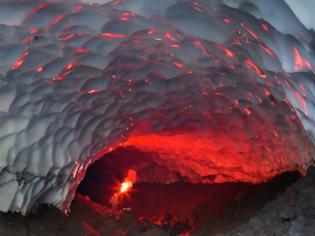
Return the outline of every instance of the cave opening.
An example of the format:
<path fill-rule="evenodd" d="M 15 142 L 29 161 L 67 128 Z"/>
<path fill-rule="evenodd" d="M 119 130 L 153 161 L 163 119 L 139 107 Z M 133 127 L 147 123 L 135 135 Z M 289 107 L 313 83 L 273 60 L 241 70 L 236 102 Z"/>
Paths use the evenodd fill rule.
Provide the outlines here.
<path fill-rule="evenodd" d="M 173 227 L 179 224 L 182 231 L 189 230 L 197 230 L 199 226 L 210 227 L 208 222 L 211 222 L 211 232 L 217 232 L 231 229 L 235 226 L 244 223 L 256 212 L 282 192 L 290 185 L 298 180 L 301 175 L 297 172 L 288 172 L 277 176 L 268 182 L 259 184 L 239 183 L 225 183 L 199 184 L 187 182 L 185 179 L 178 175 L 175 182 L 170 181 L 170 177 L 175 173 L 170 173 L 154 161 L 155 153 L 144 152 L 132 147 L 121 147 L 105 155 L 101 158 L 93 163 L 87 170 L 86 175 L 78 188 L 77 192 L 79 195 L 88 196 L 90 200 L 112 210 L 113 206 L 111 201 L 116 192 L 121 191 L 122 185 L 131 170 L 137 172 L 137 179 L 128 190 L 120 196 L 118 204 L 115 207 L 122 211 L 130 211 L 134 212 L 135 220 L 144 220 L 155 224 L 164 229 L 169 230 Z"/>

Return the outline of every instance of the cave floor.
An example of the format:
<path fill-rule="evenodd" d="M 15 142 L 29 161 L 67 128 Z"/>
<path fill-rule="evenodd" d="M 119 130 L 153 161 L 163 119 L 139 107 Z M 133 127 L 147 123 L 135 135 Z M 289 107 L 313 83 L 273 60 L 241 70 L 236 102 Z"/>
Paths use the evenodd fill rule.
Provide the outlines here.
<path fill-rule="evenodd" d="M 179 222 L 171 227 L 164 225 L 155 225 L 144 220 L 138 221 L 133 211 L 125 211 L 119 218 L 109 215 L 107 210 L 101 206 L 89 200 L 88 198 L 78 194 L 73 202 L 70 216 L 61 215 L 61 212 L 54 208 L 46 206 L 41 207 L 37 212 L 26 217 L 17 214 L 9 213 L 10 214 L 1 213 L 0 218 L 0 236 L 48 236 L 78 235 L 91 236 L 119 236 L 123 235 L 134 236 L 147 236 L 180 235 L 184 236 L 193 235 L 199 236 L 220 235 L 315 235 L 315 168 L 311 168 L 308 172 L 307 176 L 301 178 L 280 193 L 271 200 L 266 202 L 261 200 L 258 196 L 258 200 L 253 197 L 243 200 L 234 209 L 233 216 L 215 220 L 206 220 L 192 233 L 187 233 L 187 227 L 183 222 Z M 268 192 L 268 188 L 264 188 L 265 192 Z"/>
<path fill-rule="evenodd" d="M 218 235 L 254 235 L 258 236 L 263 235 L 273 235 L 278 236 L 282 235 L 293 236 L 311 236 L 315 235 L 315 169 L 311 168 L 308 172 L 307 176 L 302 178 L 296 183 L 292 184 L 284 193 L 280 195 L 273 201 L 267 204 L 249 219 L 246 223 L 235 228 L 227 233 L 223 233 Z"/>

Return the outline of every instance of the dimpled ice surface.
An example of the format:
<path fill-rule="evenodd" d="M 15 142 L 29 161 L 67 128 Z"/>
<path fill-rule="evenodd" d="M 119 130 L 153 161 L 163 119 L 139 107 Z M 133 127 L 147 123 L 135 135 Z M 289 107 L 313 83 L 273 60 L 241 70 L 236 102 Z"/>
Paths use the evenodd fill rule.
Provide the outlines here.
<path fill-rule="evenodd" d="M 40 204 L 51 204 L 66 212 L 69 208 L 77 187 L 84 176 L 86 169 L 92 162 L 118 147 L 132 146 L 141 151 L 154 153 L 154 162 L 169 173 L 156 182 L 171 183 L 183 179 L 192 183 L 248 182 L 255 183 L 266 181 L 275 175 L 287 171 L 299 170 L 302 174 L 313 161 L 315 135 L 314 130 L 315 115 L 314 100 L 315 91 L 313 34 L 301 24 L 286 4 L 282 1 L 156 0 L 117 0 L 91 4 L 74 1 L 0 1 L 0 211 L 15 211 L 25 214 Z"/>

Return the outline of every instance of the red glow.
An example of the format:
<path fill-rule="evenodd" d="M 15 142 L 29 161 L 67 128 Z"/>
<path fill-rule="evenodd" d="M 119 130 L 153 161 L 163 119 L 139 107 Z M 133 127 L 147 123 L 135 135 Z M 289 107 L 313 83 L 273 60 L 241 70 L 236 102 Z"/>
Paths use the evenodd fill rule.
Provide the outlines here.
<path fill-rule="evenodd" d="M 29 44 L 33 42 L 33 37 L 28 37 L 30 38 L 26 38 L 23 42 L 25 44 Z"/>
<path fill-rule="evenodd" d="M 15 69 L 19 68 L 20 67 L 21 67 L 24 62 L 23 59 L 21 59 L 17 61 L 16 62 L 13 67 Z"/>
<path fill-rule="evenodd" d="M 243 28 L 251 35 L 257 40 L 259 40 L 259 37 L 254 30 L 245 23 L 240 23 Z"/>
<path fill-rule="evenodd" d="M 151 29 L 146 32 L 150 35 L 155 33 L 156 31 L 153 29 Z"/>
<path fill-rule="evenodd" d="M 57 17 L 51 22 L 51 25 L 54 25 L 61 21 L 61 20 L 66 16 L 62 15 Z"/>
<path fill-rule="evenodd" d="M 299 50 L 295 47 L 292 48 L 295 62 L 294 69 L 296 71 L 298 71 L 304 69 L 305 67 L 310 70 L 312 70 L 312 66 L 309 61 L 303 58 Z"/>
<path fill-rule="evenodd" d="M 129 18 L 125 17 L 123 17 L 118 19 L 121 21 L 129 21 Z"/>
<path fill-rule="evenodd" d="M 121 182 L 120 193 L 123 193 L 127 192 L 132 188 L 133 184 L 133 183 L 129 181 L 126 181 L 122 183 Z"/>
<path fill-rule="evenodd" d="M 223 50 L 223 51 L 226 56 L 230 58 L 234 58 L 234 54 L 233 51 L 227 48 L 222 45 L 217 45 L 218 48 L 222 50 Z"/>
<path fill-rule="evenodd" d="M 94 94 L 99 92 L 102 90 L 96 89 L 91 89 L 93 90 L 89 90 L 88 93 L 89 94 Z"/>
<path fill-rule="evenodd" d="M 223 19 L 224 23 L 229 24 L 233 21 L 232 20 L 228 18 L 225 18 Z"/>
<path fill-rule="evenodd" d="M 31 34 L 34 34 L 38 32 L 38 28 L 32 28 L 30 31 Z"/>
<path fill-rule="evenodd" d="M 288 80 L 285 80 L 285 85 L 289 88 L 291 88 L 291 86 Z"/>
<path fill-rule="evenodd" d="M 302 108 L 304 113 L 307 114 L 308 114 L 308 112 L 305 100 L 301 95 L 299 92 L 295 92 L 294 95 L 295 93 L 295 97 L 296 97 L 298 102 Z"/>
<path fill-rule="evenodd" d="M 176 67 L 180 69 L 184 69 L 185 67 L 186 66 L 182 64 L 177 62 L 173 62 L 173 63 Z"/>
<path fill-rule="evenodd" d="M 195 2 L 192 2 L 193 8 L 198 11 L 201 12 L 205 11 L 204 10 L 202 6 L 197 2 L 193 1 Z"/>
<path fill-rule="evenodd" d="M 77 54 L 89 52 L 89 50 L 83 48 L 79 48 L 75 50 L 75 53 L 79 53 Z"/>
<path fill-rule="evenodd" d="M 266 96 L 270 96 L 271 93 L 270 92 L 268 89 L 264 89 L 264 92 Z"/>
<path fill-rule="evenodd" d="M 204 55 L 209 56 L 210 56 L 206 48 L 202 43 L 200 40 L 194 40 L 194 42 L 193 42 L 196 47 L 200 49 L 202 50 L 200 51 L 202 51 Z"/>
<path fill-rule="evenodd" d="M 165 46 L 172 48 L 180 48 L 181 46 L 177 44 L 165 44 Z"/>
<path fill-rule="evenodd" d="M 247 115 L 251 115 L 253 113 L 249 110 L 251 109 L 245 108 L 244 110 Z"/>
<path fill-rule="evenodd" d="M 301 89 L 304 96 L 307 96 L 307 92 L 304 85 L 303 84 L 299 84 L 299 86 Z"/>
<path fill-rule="evenodd" d="M 120 185 L 119 190 L 112 196 L 110 200 L 110 204 L 112 205 L 112 210 L 115 212 L 117 209 L 123 195 L 129 193 L 137 179 L 137 172 L 134 170 L 129 168 L 127 176 L 124 180 Z"/>
<path fill-rule="evenodd" d="M 26 57 L 29 53 L 28 51 L 25 51 L 21 56 L 15 63 L 13 66 L 13 69 L 17 69 L 21 67 L 24 63 L 24 61 Z"/>
<path fill-rule="evenodd" d="M 68 64 L 66 67 L 66 69 L 69 70 L 72 68 L 73 68 L 74 64 L 72 63 Z"/>
<path fill-rule="evenodd" d="M 259 182 L 288 167 L 275 164 L 278 169 L 269 166 L 268 160 L 278 159 L 268 150 L 279 146 L 279 151 L 284 146 L 268 136 L 272 123 L 268 123 L 263 129 L 259 122 L 270 122 L 258 120 L 265 110 L 264 106 L 259 107 L 262 100 L 269 106 L 280 103 L 282 94 L 273 98 L 270 91 L 278 95 L 274 80 L 260 80 L 277 72 L 264 72 L 274 60 L 266 60 L 266 67 L 257 52 L 263 54 L 263 59 L 276 58 L 275 53 L 267 46 L 260 41 L 258 33 L 267 36 L 262 30 L 269 32 L 269 25 L 259 22 L 256 28 L 249 22 L 250 26 L 245 23 L 237 24 L 237 29 L 231 29 L 232 34 L 224 41 L 225 45 L 213 46 L 218 44 L 210 40 L 198 39 L 195 34 L 181 34 L 171 27 L 156 22 L 157 33 L 152 28 L 145 31 L 150 35 L 144 35 L 142 31 L 134 34 L 120 34 L 121 31 L 97 33 L 97 39 L 106 43 L 106 50 L 99 51 L 106 59 L 106 71 L 95 68 L 96 73 L 101 73 L 106 81 L 112 74 L 108 95 L 114 102 L 114 111 L 119 110 L 118 118 L 124 120 L 121 124 L 115 121 L 109 129 L 117 130 L 120 140 L 120 135 L 127 139 L 125 146 L 136 146 L 140 150 L 149 151 L 162 158 L 156 158 L 165 169 L 170 170 L 187 180 L 199 183 L 209 177 L 209 181 L 223 182 L 228 181 L 240 181 Z M 68 54 L 90 52 L 84 48 L 75 48 L 79 45 L 91 45 L 89 39 L 95 37 L 95 33 L 92 29 L 85 37 L 72 43 L 59 41 L 57 46 L 63 45 L 66 49 L 53 53 L 38 65 L 36 61 L 29 63 L 30 56 L 24 65 L 30 64 L 31 73 L 40 73 L 45 69 L 45 73 L 49 78 L 51 64 L 53 74 L 57 76 L 52 80 L 61 80 L 76 76 L 81 84 L 83 80 L 94 83 L 96 88 L 101 86 L 98 81 L 94 82 L 94 70 L 85 78 L 79 77 L 80 71 L 71 71 L 77 68 L 79 62 L 97 65 L 93 44 L 89 55 L 63 55 Z M 50 24 L 65 23 L 50 31 L 43 28 L 39 31 L 45 36 L 55 37 L 56 33 L 62 32 L 59 39 L 64 40 L 77 39 L 80 33 L 73 34 L 78 28 L 71 28 L 81 21 L 81 17 L 72 19 L 72 15 L 67 10 L 67 23 L 64 15 L 56 17 Z M 143 106 L 146 110 L 142 114 L 149 114 L 153 125 L 158 128 L 161 118 L 161 130 L 176 127 L 168 134 L 156 134 L 156 128 L 148 134 L 144 132 L 137 136 L 122 130 L 133 130 L 126 117 L 135 115 L 135 124 L 142 113 L 142 100 L 150 105 Z M 119 197 L 132 191 L 135 179 L 128 175 L 125 179 L 121 178 L 111 203 L 117 206 Z M 297 48 L 293 48 L 295 71 L 305 68 L 312 69 L 310 62 L 304 59 Z M 116 24 L 126 24 L 118 21 L 141 20 L 130 18 L 133 14 L 126 12 L 122 13 L 110 12 L 110 20 L 115 28 Z M 54 49 L 39 41 L 31 47 L 31 55 L 37 58 L 36 50 L 40 50 L 39 59 L 46 53 L 50 54 Z M 303 109 L 307 114 L 307 107 L 303 94 L 291 92 Z M 238 22 L 227 18 L 219 18 L 219 26 L 230 28 Z M 93 94 L 100 92 L 92 87 L 82 92 L 86 98 L 93 100 Z M 66 64 L 61 64 L 61 71 L 55 72 L 60 69 L 52 61 L 60 56 L 65 56 Z M 29 52 L 25 52 L 13 65 L 14 69 L 20 68 Z M 183 126 L 198 123 L 200 118 L 200 122 L 192 132 L 183 132 Z M 88 110 L 99 103 L 82 104 L 82 111 Z M 215 117 L 204 126 L 203 114 Z M 135 42 L 131 40 L 121 44 L 116 41 L 123 41 L 130 36 L 140 40 Z M 106 102 L 107 95 L 102 89 L 102 96 L 95 95 Z M 145 96 L 157 97 L 155 102 L 146 101 Z M 103 135 L 93 135 L 91 143 L 92 144 Z M 174 75 L 173 81 L 184 80 L 182 85 L 170 82 Z M 76 12 L 82 11 L 82 6 L 76 6 Z M 280 161 L 284 163 L 286 155 L 281 155 Z M 35 34 L 39 29 L 33 28 L 30 33 Z M 61 89 L 69 84 L 60 82 Z M 274 117 L 270 111 L 270 120 L 277 121 Z M 164 47 L 179 48 L 183 46 L 181 51 Z M 279 73 L 282 82 L 286 75 Z M 125 80 L 129 73 L 133 80 Z M 143 82 L 152 84 L 152 86 L 143 86 Z M 234 46 L 244 44 L 243 47 L 231 46 L 231 39 Z M 171 29 L 170 32 L 160 31 L 167 28 Z M 151 117 L 151 107 L 156 108 Z M 178 73 L 180 69 L 187 70 L 183 73 Z M 253 139 L 258 145 L 250 144 Z M 160 42 L 151 42 L 152 38 Z M 137 91 L 137 93 L 128 93 L 128 91 Z M 240 131 L 234 136 L 234 130 Z M 282 68 L 276 64 L 275 69 Z M 261 146 L 266 153 L 260 151 Z M 277 137 L 283 135 L 280 131 Z M 116 142 L 116 137 L 110 142 Z M 230 69 L 230 64 L 235 70 Z M 122 138 L 119 142 L 126 141 Z M 252 157 L 251 147 L 254 153 Z M 42 75 L 37 74 L 36 78 Z"/>
<path fill-rule="evenodd" d="M 234 57 L 234 53 L 230 50 L 226 48 L 224 48 L 224 52 L 227 57 L 233 58 Z"/>
<path fill-rule="evenodd" d="M 43 71 L 43 67 L 39 67 L 35 70 L 39 73 Z"/>
<path fill-rule="evenodd" d="M 237 180 L 247 182 L 252 182 L 260 181 L 264 178 L 263 175 L 273 176 L 272 172 L 277 170 L 271 170 L 269 165 L 263 165 L 263 169 L 259 170 L 260 175 L 255 175 L 256 180 L 253 181 L 253 176 L 242 173 L 242 171 L 230 173 L 229 169 L 237 168 L 246 169 L 247 173 L 253 171 L 256 166 L 261 166 L 257 163 L 258 157 L 262 154 L 260 150 L 255 150 L 254 153 L 250 151 L 251 141 L 247 140 L 247 132 L 241 128 L 233 134 L 224 132 L 219 135 L 216 130 L 204 130 L 201 132 L 187 132 L 174 134 L 166 133 L 150 133 L 143 135 L 139 135 L 135 134 L 129 137 L 127 141 L 123 144 L 123 147 L 132 147 L 144 152 L 157 153 L 161 159 L 167 160 L 165 164 L 169 170 L 179 173 L 182 177 L 192 178 L 190 181 L 194 182 L 195 174 L 202 176 L 216 175 L 215 180 L 208 180 L 218 183 L 227 182 L 230 174 L 232 176 L 231 181 Z M 259 142 L 267 148 L 269 148 L 271 143 L 275 144 L 282 140 L 275 139 L 273 133 L 274 127 L 269 123 L 262 123 L 258 121 L 253 125 L 253 129 L 258 129 L 264 134 Z M 245 107 L 241 109 L 247 117 L 252 116 L 253 110 L 249 107 Z M 270 152 L 268 158 L 272 159 L 274 154 Z M 193 174 L 186 170 L 193 168 Z M 241 144 L 242 153 L 238 152 Z M 247 158 L 247 154 L 251 156 L 251 159 Z M 239 120 L 234 122 L 243 122 Z M 202 163 L 210 163 L 206 165 Z M 224 152 L 220 152 L 223 150 L 224 146 Z M 244 157 L 246 160 L 244 163 Z"/>
<path fill-rule="evenodd" d="M 176 41 L 176 37 L 175 36 L 168 32 L 164 33 L 164 36 L 172 41 Z"/>
<path fill-rule="evenodd" d="M 299 51 L 294 46 L 293 51 L 295 61 L 295 65 L 294 69 L 296 70 L 299 70 L 303 68 L 304 66 L 303 58 L 302 57 Z"/>
<path fill-rule="evenodd" d="M 266 46 L 262 44 L 258 45 L 269 55 L 274 58 L 275 58 L 275 55 L 271 49 Z"/>
<path fill-rule="evenodd" d="M 115 0 L 110 4 L 115 5 L 122 3 L 124 0 Z"/>
<path fill-rule="evenodd" d="M 122 39 L 127 37 L 127 35 L 123 34 L 106 33 L 105 33 L 102 33 L 98 35 L 100 36 L 107 39 Z"/>
<path fill-rule="evenodd" d="M 83 5 L 78 5 L 76 6 L 74 11 L 77 13 L 80 13 L 82 11 L 83 7 Z"/>
<path fill-rule="evenodd" d="M 266 23 L 262 23 L 261 25 L 262 29 L 266 32 L 269 32 L 269 27 Z"/>
<path fill-rule="evenodd" d="M 235 45 L 239 46 L 243 44 L 242 43 L 239 39 L 235 39 L 232 44 Z"/>
<path fill-rule="evenodd" d="M 33 14 L 40 10 L 49 6 L 49 4 L 47 3 L 42 3 L 38 5 L 37 4 L 37 8 L 36 6 L 32 11 Z"/>
<path fill-rule="evenodd" d="M 101 236 L 101 233 L 90 224 L 86 222 L 82 222 L 82 225 L 86 231 L 90 233 L 90 235 L 97 236 Z"/>
<path fill-rule="evenodd" d="M 123 12 L 123 16 L 130 17 L 132 17 L 136 15 L 135 13 L 131 12 L 125 12 L 127 11 Z"/>
<path fill-rule="evenodd" d="M 67 33 L 69 34 L 65 34 L 58 37 L 58 39 L 63 40 L 65 41 L 70 39 L 74 37 L 76 35 L 72 33 Z"/>
<path fill-rule="evenodd" d="M 258 66 L 253 62 L 249 59 L 248 58 L 245 62 L 246 66 L 256 74 L 262 78 L 266 78 L 266 74 L 264 74 Z"/>
<path fill-rule="evenodd" d="M 54 81 L 60 81 L 65 79 L 61 76 L 57 76 L 52 79 Z"/>

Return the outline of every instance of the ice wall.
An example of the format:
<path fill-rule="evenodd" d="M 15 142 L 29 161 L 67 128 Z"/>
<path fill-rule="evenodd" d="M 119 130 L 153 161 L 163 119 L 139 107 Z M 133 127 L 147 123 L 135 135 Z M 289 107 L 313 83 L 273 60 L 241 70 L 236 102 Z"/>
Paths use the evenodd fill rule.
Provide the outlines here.
<path fill-rule="evenodd" d="M 313 162 L 314 142 L 314 61 L 313 34 L 301 24 L 283 1 L 246 1 L 116 0 L 102 5 L 82 3 L 74 1 L 29 1 L 0 2 L 0 211 L 16 211 L 26 214 L 35 207 L 44 203 L 52 204 L 66 212 L 69 208 L 77 186 L 90 163 L 119 146 L 132 146 L 142 151 L 153 153 L 152 159 L 160 167 L 168 170 L 168 177 L 161 177 L 165 183 L 176 182 L 178 178 L 195 183 L 204 183 L 234 181 L 263 182 L 282 172 L 292 170 L 304 171 Z"/>

